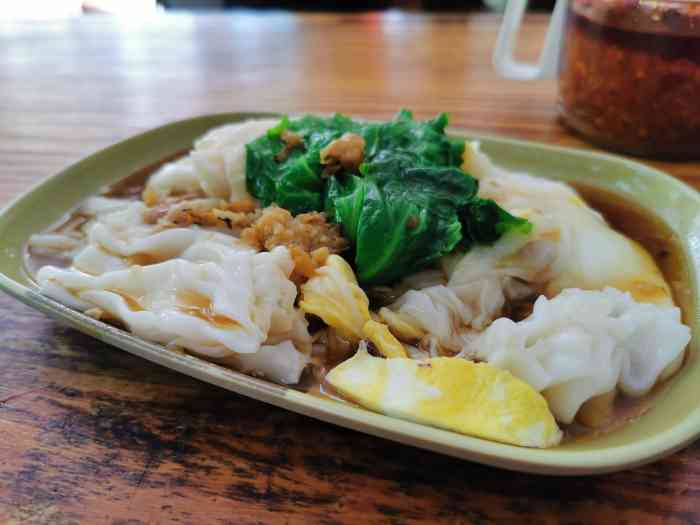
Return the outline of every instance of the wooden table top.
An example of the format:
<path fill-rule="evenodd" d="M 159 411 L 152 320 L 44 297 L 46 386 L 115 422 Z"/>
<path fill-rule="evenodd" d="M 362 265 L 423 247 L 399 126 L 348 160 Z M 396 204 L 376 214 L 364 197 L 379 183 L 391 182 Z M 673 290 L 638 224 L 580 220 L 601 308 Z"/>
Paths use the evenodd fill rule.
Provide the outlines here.
<path fill-rule="evenodd" d="M 9 298 L 0 297 L 0 520 L 4 523 L 328 523 L 511 522 L 623 523 L 700 521 L 697 492 L 700 480 L 700 446 L 696 444 L 654 465 L 604 477 L 559 479 L 512 473 L 452 459 L 345 430 L 253 401 L 162 368 L 67 329 Z M 500 80 L 490 68 L 490 54 L 500 19 L 493 14 L 427 16 L 388 13 L 352 15 L 168 15 L 145 21 L 95 17 L 42 23 L 0 21 L 0 201 L 5 202 L 40 179 L 97 150 L 147 128 L 198 114 L 247 110 L 343 112 L 378 118 L 388 117 L 401 107 L 412 108 L 420 118 L 448 110 L 455 126 L 560 144 L 588 147 L 556 124 L 556 88 L 551 81 L 524 83 Z M 523 29 L 522 54 L 535 57 L 546 28 L 547 17 L 531 16 Z M 700 163 L 654 164 L 699 186 Z"/>

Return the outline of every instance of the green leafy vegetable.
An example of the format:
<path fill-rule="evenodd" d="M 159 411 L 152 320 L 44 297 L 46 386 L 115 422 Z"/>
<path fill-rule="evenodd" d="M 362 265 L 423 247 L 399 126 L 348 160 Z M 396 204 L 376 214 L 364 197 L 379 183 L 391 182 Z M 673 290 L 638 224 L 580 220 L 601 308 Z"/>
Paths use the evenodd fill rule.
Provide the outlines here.
<path fill-rule="evenodd" d="M 320 211 L 322 207 L 323 182 L 321 175 L 320 153 L 323 148 L 347 132 L 356 132 L 360 130 L 361 125 L 342 115 L 336 115 L 330 118 L 325 118 L 309 115 L 296 120 L 289 120 L 286 116 L 264 136 L 246 145 L 246 181 L 249 192 L 266 206 L 275 203 L 295 214 L 311 211 Z M 303 146 L 291 149 L 287 157 L 279 161 L 279 156 L 287 147 L 284 138 L 285 131 L 301 136 L 303 140 Z"/>
<path fill-rule="evenodd" d="M 292 121 L 285 117 L 264 136 L 247 145 L 246 176 L 248 191 L 265 205 L 276 203 L 294 213 L 323 210 L 331 221 L 338 223 L 354 248 L 355 267 L 359 280 L 366 285 L 390 283 L 431 264 L 457 247 L 494 242 L 506 232 L 530 233 L 531 225 L 528 221 L 512 216 L 493 201 L 477 198 L 478 181 L 461 170 L 464 141 L 449 138 L 444 134 L 448 119 L 445 113 L 425 122 L 414 121 L 411 112 L 402 109 L 392 121 L 383 123 L 359 123 L 341 115 L 326 118 L 307 116 Z M 346 133 L 359 134 L 365 142 L 363 162 L 356 169 L 322 177 L 321 150 Z"/>
<path fill-rule="evenodd" d="M 461 166 L 464 147 L 464 141 L 452 141 L 443 133 L 449 120 L 445 113 L 438 115 L 435 119 L 424 122 L 415 122 L 410 112 L 402 109 L 392 121 L 385 123 L 367 125 L 363 131 L 363 137 L 366 142 L 365 152 L 366 162 L 379 162 L 393 159 L 398 154 L 411 159 L 413 166 Z"/>
<path fill-rule="evenodd" d="M 460 215 L 464 229 L 463 247 L 469 247 L 474 244 L 491 244 L 495 242 L 504 234 L 508 232 L 515 232 L 523 234 L 530 234 L 533 226 L 528 220 L 513 216 L 491 199 L 476 198 L 461 209 Z"/>
<path fill-rule="evenodd" d="M 350 175 L 345 177 L 331 177 L 328 182 L 324 199 L 326 216 L 332 221 L 342 225 L 345 236 L 353 246 L 356 241 L 359 222 L 364 203 L 367 186 L 364 179 L 360 177 Z"/>
<path fill-rule="evenodd" d="M 455 168 L 440 168 L 436 167 L 414 168 L 402 171 L 398 163 L 377 163 L 361 180 L 352 194 L 353 213 L 342 214 L 344 201 L 340 199 L 341 220 L 349 216 L 354 220 L 342 220 L 341 224 L 355 245 L 355 260 L 358 278 L 362 282 L 368 284 L 380 284 L 390 282 L 424 268 L 452 251 L 462 239 L 462 230 L 458 210 L 477 193 L 477 181 Z M 358 197 L 361 192 L 365 198 Z"/>
<path fill-rule="evenodd" d="M 415 122 L 410 112 L 403 110 L 392 121 L 385 123 L 359 123 L 339 114 L 326 118 L 309 115 L 296 120 L 289 120 L 286 116 L 264 136 L 247 145 L 246 170 L 247 185 L 251 194 L 267 206 L 273 202 L 295 213 L 322 210 L 322 187 L 320 153 L 323 148 L 346 133 L 355 133 L 362 136 L 365 141 L 365 163 L 378 162 L 403 157 L 407 166 L 460 166 L 465 142 L 451 140 L 443 133 L 448 120 L 446 114 L 425 122 Z M 303 147 L 293 149 L 285 160 L 275 160 L 285 149 L 284 132 L 294 133 L 303 137 Z"/>
<path fill-rule="evenodd" d="M 278 177 L 279 167 L 275 157 L 284 147 L 279 137 L 271 136 L 271 129 L 266 135 L 246 145 L 246 185 L 249 192 L 267 206 L 275 200 L 276 194 L 276 181 Z"/>

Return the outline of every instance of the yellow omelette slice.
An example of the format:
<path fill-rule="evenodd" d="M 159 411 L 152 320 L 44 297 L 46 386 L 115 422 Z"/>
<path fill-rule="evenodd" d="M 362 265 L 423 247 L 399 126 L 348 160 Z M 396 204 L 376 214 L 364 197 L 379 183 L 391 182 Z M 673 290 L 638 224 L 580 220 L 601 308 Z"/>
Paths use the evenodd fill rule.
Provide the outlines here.
<path fill-rule="evenodd" d="M 356 355 L 334 368 L 326 377 L 326 381 L 342 396 L 368 409 L 388 415 L 491 440 L 522 446 L 544 448 L 558 444 L 563 436 L 544 398 L 529 385 L 509 373 L 486 363 L 474 363 L 461 358 L 438 357 L 422 361 L 405 358 L 384 359 L 371 356 L 362 344 Z"/>

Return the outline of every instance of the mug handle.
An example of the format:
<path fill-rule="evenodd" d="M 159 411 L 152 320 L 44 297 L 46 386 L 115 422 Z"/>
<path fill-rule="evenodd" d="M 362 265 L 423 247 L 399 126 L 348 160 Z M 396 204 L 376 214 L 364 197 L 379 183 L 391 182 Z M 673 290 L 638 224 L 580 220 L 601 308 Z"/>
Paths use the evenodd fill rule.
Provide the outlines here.
<path fill-rule="evenodd" d="M 557 75 L 558 60 L 563 34 L 564 24 L 567 0 L 557 0 L 545 39 L 544 46 L 537 64 L 519 62 L 514 59 L 513 53 L 522 19 L 529 0 L 508 0 L 493 56 L 493 64 L 497 72 L 502 76 L 509 79 L 526 80 L 553 78 Z"/>

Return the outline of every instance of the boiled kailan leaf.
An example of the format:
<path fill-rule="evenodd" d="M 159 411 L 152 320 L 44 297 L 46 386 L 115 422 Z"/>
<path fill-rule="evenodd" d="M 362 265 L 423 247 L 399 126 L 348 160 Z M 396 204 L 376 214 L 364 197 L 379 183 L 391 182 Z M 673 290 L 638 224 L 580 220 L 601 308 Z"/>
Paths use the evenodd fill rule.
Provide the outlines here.
<path fill-rule="evenodd" d="M 427 166 L 460 166 L 465 141 L 450 140 L 444 132 L 448 117 L 443 113 L 431 121 L 415 122 L 410 112 L 403 110 L 392 121 L 384 123 L 359 123 L 339 114 L 326 118 L 309 115 L 296 120 L 289 120 L 286 116 L 264 136 L 246 145 L 246 179 L 249 192 L 266 206 L 274 203 L 295 213 L 321 210 L 324 181 L 321 176 L 323 169 L 320 159 L 320 151 L 347 132 L 361 135 L 365 141 L 364 159 L 366 164 L 396 159 L 400 155 L 410 167 Z M 281 161 L 279 156 L 287 147 L 284 138 L 286 132 L 295 134 L 303 138 L 303 146 L 291 149 Z"/>
<path fill-rule="evenodd" d="M 344 186 L 347 192 L 334 196 L 335 216 L 331 218 L 341 223 L 348 238 L 354 243 L 356 272 L 361 283 L 378 284 L 388 283 L 426 267 L 453 250 L 462 239 L 462 228 L 458 210 L 473 198 L 477 190 L 477 181 L 455 168 L 432 167 L 403 169 L 399 162 L 382 162 L 370 165 L 363 178 L 354 176 Z"/>
<path fill-rule="evenodd" d="M 476 198 L 460 209 L 460 216 L 463 226 L 463 234 L 462 247 L 469 247 L 474 244 L 491 244 L 495 242 L 504 234 L 511 231 L 524 234 L 529 234 L 533 227 L 529 221 L 523 218 L 515 217 L 499 206 L 495 201 L 488 199 Z"/>
<path fill-rule="evenodd" d="M 296 120 L 289 120 L 286 116 L 264 136 L 246 145 L 246 180 L 248 191 L 266 206 L 274 203 L 289 210 L 294 214 L 321 210 L 324 183 L 321 176 L 322 168 L 320 160 L 320 153 L 323 148 L 347 132 L 356 132 L 360 130 L 361 125 L 342 115 L 336 115 L 330 118 L 325 118 L 309 115 Z M 304 142 L 301 146 L 289 150 L 285 158 L 280 159 L 280 155 L 288 148 L 284 138 L 286 132 L 301 136 Z"/>
<path fill-rule="evenodd" d="M 462 162 L 462 155 L 464 151 L 464 140 L 452 140 L 445 135 L 445 128 L 448 122 L 448 117 L 444 112 L 434 119 L 423 122 L 414 121 L 411 112 L 402 109 L 391 122 L 366 125 L 362 132 L 363 137 L 366 143 L 364 160 L 368 163 L 394 160 L 399 155 L 413 160 L 411 167 L 428 166 L 459 167 Z"/>
<path fill-rule="evenodd" d="M 265 205 L 275 203 L 295 213 L 324 210 L 331 221 L 341 224 L 345 235 L 353 246 L 355 269 L 362 284 L 388 284 L 428 266 L 460 245 L 464 248 L 476 243 L 491 244 L 509 230 L 529 234 L 530 222 L 510 215 L 493 201 L 477 198 L 478 181 L 461 170 L 464 141 L 449 138 L 445 133 L 447 118 L 445 113 L 425 122 L 414 121 L 411 112 L 402 109 L 392 121 L 381 123 L 359 123 L 339 114 L 328 118 L 309 116 L 294 120 L 284 118 L 264 136 L 247 145 L 246 175 L 248 191 Z M 357 169 L 345 169 L 328 176 L 321 161 L 321 150 L 346 133 L 360 135 L 364 141 L 364 159 Z"/>

